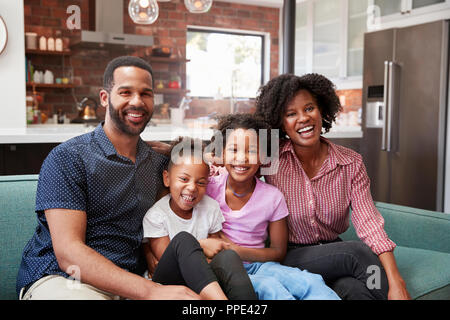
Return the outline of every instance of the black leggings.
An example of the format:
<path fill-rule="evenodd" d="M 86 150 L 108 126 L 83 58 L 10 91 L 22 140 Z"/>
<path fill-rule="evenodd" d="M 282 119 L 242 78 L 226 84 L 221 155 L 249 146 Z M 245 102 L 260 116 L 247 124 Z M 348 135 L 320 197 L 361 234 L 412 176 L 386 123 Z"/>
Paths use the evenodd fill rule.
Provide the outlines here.
<path fill-rule="evenodd" d="M 383 300 L 387 299 L 388 287 L 388 283 L 386 274 L 378 257 L 372 252 L 370 248 L 361 241 L 340 241 L 321 245 L 302 246 L 295 248 L 290 247 L 282 264 L 289 266 L 307 270 L 310 272 L 322 275 L 325 281 L 342 299 L 351 300 L 362 300 L 371 299 Z M 373 282 L 374 277 L 378 277 L 378 282 Z"/>
<path fill-rule="evenodd" d="M 190 288 L 197 293 L 201 292 L 203 288 L 212 282 L 217 281 L 221 286 L 226 296 L 231 300 L 245 300 L 256 299 L 256 295 L 249 278 L 238 255 L 233 250 L 225 250 L 216 255 L 209 265 L 198 241 L 190 233 L 184 232 L 179 232 L 171 241 L 159 261 L 153 276 L 152 280 L 164 285 L 184 285 Z"/>

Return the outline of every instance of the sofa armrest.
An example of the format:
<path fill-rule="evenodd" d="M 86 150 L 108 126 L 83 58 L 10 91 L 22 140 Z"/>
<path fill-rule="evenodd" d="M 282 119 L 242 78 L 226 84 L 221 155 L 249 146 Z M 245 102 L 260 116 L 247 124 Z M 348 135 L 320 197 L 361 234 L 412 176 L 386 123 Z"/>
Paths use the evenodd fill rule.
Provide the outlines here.
<path fill-rule="evenodd" d="M 450 253 L 450 214 L 446 213 L 431 211 L 398 205 L 376 202 L 375 204 L 385 220 L 385 229 L 388 235 L 397 245 L 402 246 Z"/>
<path fill-rule="evenodd" d="M 410 207 L 379 202 L 374 202 L 377 208 L 383 217 L 385 221 L 384 227 L 390 239 L 394 241 L 399 246 L 429 250 L 450 253 L 450 214 L 446 213 L 425 210 Z M 347 231 L 339 236 L 344 240 L 358 240 L 354 227 L 351 222 Z"/>

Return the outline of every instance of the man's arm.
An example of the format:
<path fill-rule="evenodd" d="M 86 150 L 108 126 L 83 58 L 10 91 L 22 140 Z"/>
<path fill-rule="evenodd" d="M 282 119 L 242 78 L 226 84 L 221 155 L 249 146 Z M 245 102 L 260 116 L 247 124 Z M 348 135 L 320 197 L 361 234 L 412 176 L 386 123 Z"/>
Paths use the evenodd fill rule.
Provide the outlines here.
<path fill-rule="evenodd" d="M 80 281 L 91 285 L 97 288 L 113 294 L 132 299 L 199 299 L 198 295 L 188 288 L 183 286 L 163 286 L 127 271 L 117 266 L 112 262 L 85 244 L 85 239 L 87 219 L 85 211 L 81 211 L 62 209 L 52 209 L 44 211 L 47 220 L 52 240 L 54 250 L 60 269 L 65 271 L 72 266 L 76 266 L 80 273 Z"/>

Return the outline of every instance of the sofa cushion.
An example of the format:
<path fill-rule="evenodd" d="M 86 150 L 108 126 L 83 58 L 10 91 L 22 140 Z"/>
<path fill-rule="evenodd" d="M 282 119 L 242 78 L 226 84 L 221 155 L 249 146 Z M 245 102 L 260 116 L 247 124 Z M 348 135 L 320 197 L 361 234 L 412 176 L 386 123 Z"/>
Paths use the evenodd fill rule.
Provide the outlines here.
<path fill-rule="evenodd" d="M 35 199 L 38 175 L 28 175 L 26 176 L 4 176 L 0 177 L 0 258 L 0 300 L 4 300 L 17 299 L 16 291 L 15 287 L 18 270 L 20 265 L 23 248 L 34 232 L 37 225 L 35 209 Z"/>
<path fill-rule="evenodd" d="M 407 285 L 407 289 L 413 299 L 439 299 L 443 296 L 447 297 L 450 290 L 450 254 L 437 251 L 397 246 L 394 251 L 397 264 L 402 276 L 405 280 Z"/>

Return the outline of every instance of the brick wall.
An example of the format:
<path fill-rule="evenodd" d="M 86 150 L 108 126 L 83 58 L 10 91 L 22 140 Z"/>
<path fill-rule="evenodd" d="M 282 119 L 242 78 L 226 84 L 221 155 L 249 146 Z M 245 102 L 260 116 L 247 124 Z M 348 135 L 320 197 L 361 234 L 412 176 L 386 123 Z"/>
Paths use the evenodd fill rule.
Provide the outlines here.
<path fill-rule="evenodd" d="M 200 14 L 189 13 L 185 7 L 183 0 L 173 0 L 169 2 L 159 2 L 160 12 L 159 18 L 154 24 L 147 26 L 134 24 L 127 14 L 128 0 L 124 0 L 124 33 L 154 36 L 155 46 L 168 46 L 173 48 L 173 52 L 180 52 L 184 58 L 185 54 L 187 25 L 234 29 L 240 29 L 264 32 L 269 32 L 271 36 L 270 62 L 271 62 L 270 77 L 278 76 L 279 44 L 279 10 L 275 8 L 260 7 L 224 2 L 214 1 L 213 6 L 208 13 Z M 109 60 L 124 53 L 120 51 L 81 49 L 73 49 L 71 57 L 64 58 L 51 56 L 34 56 L 30 59 L 38 70 L 50 69 L 55 74 L 55 78 L 63 76 L 62 58 L 66 67 L 71 66 L 75 88 L 62 90 L 48 89 L 43 90 L 45 97 L 41 109 L 48 114 L 52 114 L 60 108 L 72 117 L 76 116 L 75 101 L 79 101 L 85 96 L 98 98 L 98 93 L 101 87 L 103 71 Z M 81 9 L 81 25 L 86 31 L 89 27 L 89 0 L 24 0 L 25 18 L 25 31 L 38 33 L 47 37 L 54 36 L 56 31 L 62 31 L 63 37 L 68 37 L 73 41 L 80 36 L 80 32 L 76 30 L 68 30 L 66 26 L 67 13 L 66 8 L 71 5 L 78 5 Z M 177 70 L 162 64 L 154 64 L 155 80 Z M 150 54 L 152 48 L 147 48 L 127 53 L 144 57 Z M 189 116 L 193 117 L 203 115 L 200 111 L 206 108 L 203 104 L 197 112 L 194 104 L 190 111 Z M 241 111 L 251 110 L 251 104 L 241 102 L 238 106 Z M 100 110 L 99 115 L 104 117 L 104 110 Z M 211 110 L 205 110 L 209 113 L 216 110 Z M 181 72 L 184 79 L 184 69 Z"/>

